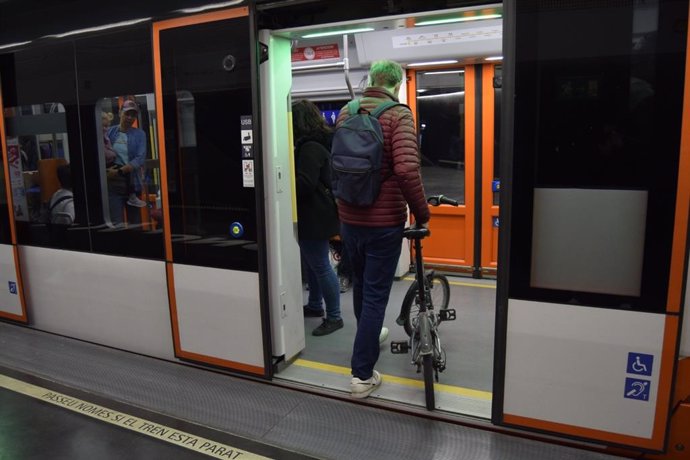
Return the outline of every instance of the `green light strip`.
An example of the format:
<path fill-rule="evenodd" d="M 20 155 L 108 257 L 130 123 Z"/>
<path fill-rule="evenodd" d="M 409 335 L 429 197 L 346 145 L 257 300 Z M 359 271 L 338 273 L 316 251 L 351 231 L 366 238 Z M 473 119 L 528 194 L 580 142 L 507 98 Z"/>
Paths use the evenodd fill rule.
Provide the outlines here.
<path fill-rule="evenodd" d="M 469 16 L 450 18 L 430 20 L 426 21 L 416 22 L 415 26 L 435 25 L 453 23 L 460 22 L 475 21 L 480 20 L 502 18 L 501 14 L 490 14 L 486 15 Z"/>
<path fill-rule="evenodd" d="M 373 31 L 375 29 L 367 27 L 369 28 L 363 28 L 344 30 L 339 30 L 324 32 L 313 33 L 301 36 L 305 39 L 337 35 L 350 34 L 354 33 L 363 32 Z"/>

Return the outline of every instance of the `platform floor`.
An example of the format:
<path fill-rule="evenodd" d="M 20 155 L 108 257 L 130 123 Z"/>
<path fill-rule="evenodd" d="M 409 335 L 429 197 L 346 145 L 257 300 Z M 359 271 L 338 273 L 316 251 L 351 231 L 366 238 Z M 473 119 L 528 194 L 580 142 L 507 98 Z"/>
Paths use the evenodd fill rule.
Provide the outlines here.
<path fill-rule="evenodd" d="M 320 394 L 284 386 L 232 376 L 219 372 L 150 358 L 46 333 L 0 321 L 0 460 L 53 459 L 151 459 L 224 458 L 304 458 L 337 459 L 368 458 L 380 460 L 459 459 L 520 459 L 603 460 L 617 458 L 594 450 L 592 445 L 567 446 L 518 437 L 476 420 L 446 422 L 403 411 L 392 403 L 351 401 L 336 392 Z"/>

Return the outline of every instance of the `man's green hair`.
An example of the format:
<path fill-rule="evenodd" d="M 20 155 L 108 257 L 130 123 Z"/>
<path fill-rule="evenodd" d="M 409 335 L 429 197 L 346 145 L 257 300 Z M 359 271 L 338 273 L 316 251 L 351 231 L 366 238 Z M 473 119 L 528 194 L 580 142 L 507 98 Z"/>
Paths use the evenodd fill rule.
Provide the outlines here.
<path fill-rule="evenodd" d="M 372 86 L 392 88 L 403 81 L 403 77 L 404 73 L 401 65 L 394 61 L 388 60 L 380 60 L 372 63 L 369 72 L 369 86 Z"/>

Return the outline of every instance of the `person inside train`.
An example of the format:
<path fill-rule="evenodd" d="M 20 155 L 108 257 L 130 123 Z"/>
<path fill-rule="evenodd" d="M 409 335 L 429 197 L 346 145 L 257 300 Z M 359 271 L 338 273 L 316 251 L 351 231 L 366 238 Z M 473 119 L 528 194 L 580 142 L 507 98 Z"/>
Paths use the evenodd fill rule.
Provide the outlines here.
<path fill-rule="evenodd" d="M 75 217 L 74 198 L 73 200 L 71 169 L 69 164 L 64 164 L 57 167 L 56 171 L 59 187 L 50 198 L 48 207 L 49 213 L 48 227 L 50 234 L 51 241 L 55 243 L 59 243 L 63 241 L 66 235 L 67 228 L 74 223 Z"/>
<path fill-rule="evenodd" d="M 352 267 L 353 279 L 353 302 L 357 325 L 351 361 L 352 378 L 350 383 L 351 397 L 366 398 L 381 384 L 381 376 L 374 368 L 379 356 L 379 339 L 398 261 L 401 253 L 404 227 L 407 221 L 407 205 L 415 217 L 416 225 L 427 226 L 430 215 L 421 178 L 419 152 L 412 113 L 407 106 L 395 105 L 379 116 L 384 138 L 384 148 L 381 172 L 382 182 L 379 194 L 371 206 L 362 207 L 338 200 L 338 210 L 341 223 L 341 235 Z M 370 112 L 383 103 L 389 101 L 398 101 L 398 94 L 404 79 L 403 69 L 397 62 L 387 60 L 373 62 L 370 68 L 368 84 L 360 101 L 360 108 Z M 347 104 L 341 111 L 336 124 L 337 130 L 349 116 Z"/>
<path fill-rule="evenodd" d="M 140 223 L 141 219 L 137 209 L 145 204 L 135 196 L 142 190 L 142 181 L 139 173 L 145 161 L 146 147 L 146 136 L 143 130 L 132 126 L 138 117 L 139 108 L 135 101 L 126 99 L 120 111 L 120 124 L 110 127 L 107 131 L 106 136 L 117 155 L 112 165 L 107 170 L 110 217 L 112 224 L 118 225 L 124 222 L 124 210 L 127 209 L 127 220 L 130 225 Z"/>
<path fill-rule="evenodd" d="M 329 256 L 329 239 L 338 233 L 339 225 L 335 201 L 331 193 L 330 170 L 330 153 L 331 131 L 325 122 L 318 108 L 311 101 L 303 100 L 292 104 L 293 130 L 295 145 L 295 161 L 298 223 L 298 240 L 302 259 L 305 263 L 309 290 L 308 303 L 303 307 L 305 317 L 324 317 L 323 301 L 325 305 L 325 317 L 320 325 L 311 332 L 316 336 L 327 335 L 343 327 L 343 321 L 341 316 L 339 284 L 337 276 L 330 263 Z"/>
<path fill-rule="evenodd" d="M 103 134 L 104 154 L 106 167 L 111 167 L 117 157 L 117 153 L 113 149 L 112 144 L 108 138 L 107 134 L 113 120 L 114 116 L 112 112 L 107 112 L 103 111 L 101 114 L 101 119 Z"/>

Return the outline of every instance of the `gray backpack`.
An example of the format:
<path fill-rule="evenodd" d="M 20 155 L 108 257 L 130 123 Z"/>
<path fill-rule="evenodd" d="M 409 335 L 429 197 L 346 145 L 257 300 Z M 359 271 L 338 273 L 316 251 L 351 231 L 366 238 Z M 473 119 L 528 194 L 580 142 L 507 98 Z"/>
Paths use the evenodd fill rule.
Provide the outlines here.
<path fill-rule="evenodd" d="M 352 100 L 347 105 L 349 114 L 347 118 L 335 131 L 331 149 L 331 170 L 332 192 L 335 197 L 349 204 L 362 207 L 371 206 L 376 200 L 380 190 L 384 140 L 381 126 L 378 119 L 383 112 L 397 105 L 405 105 L 400 103 L 391 101 L 382 103 L 373 111 L 360 110 L 360 100 Z"/>

